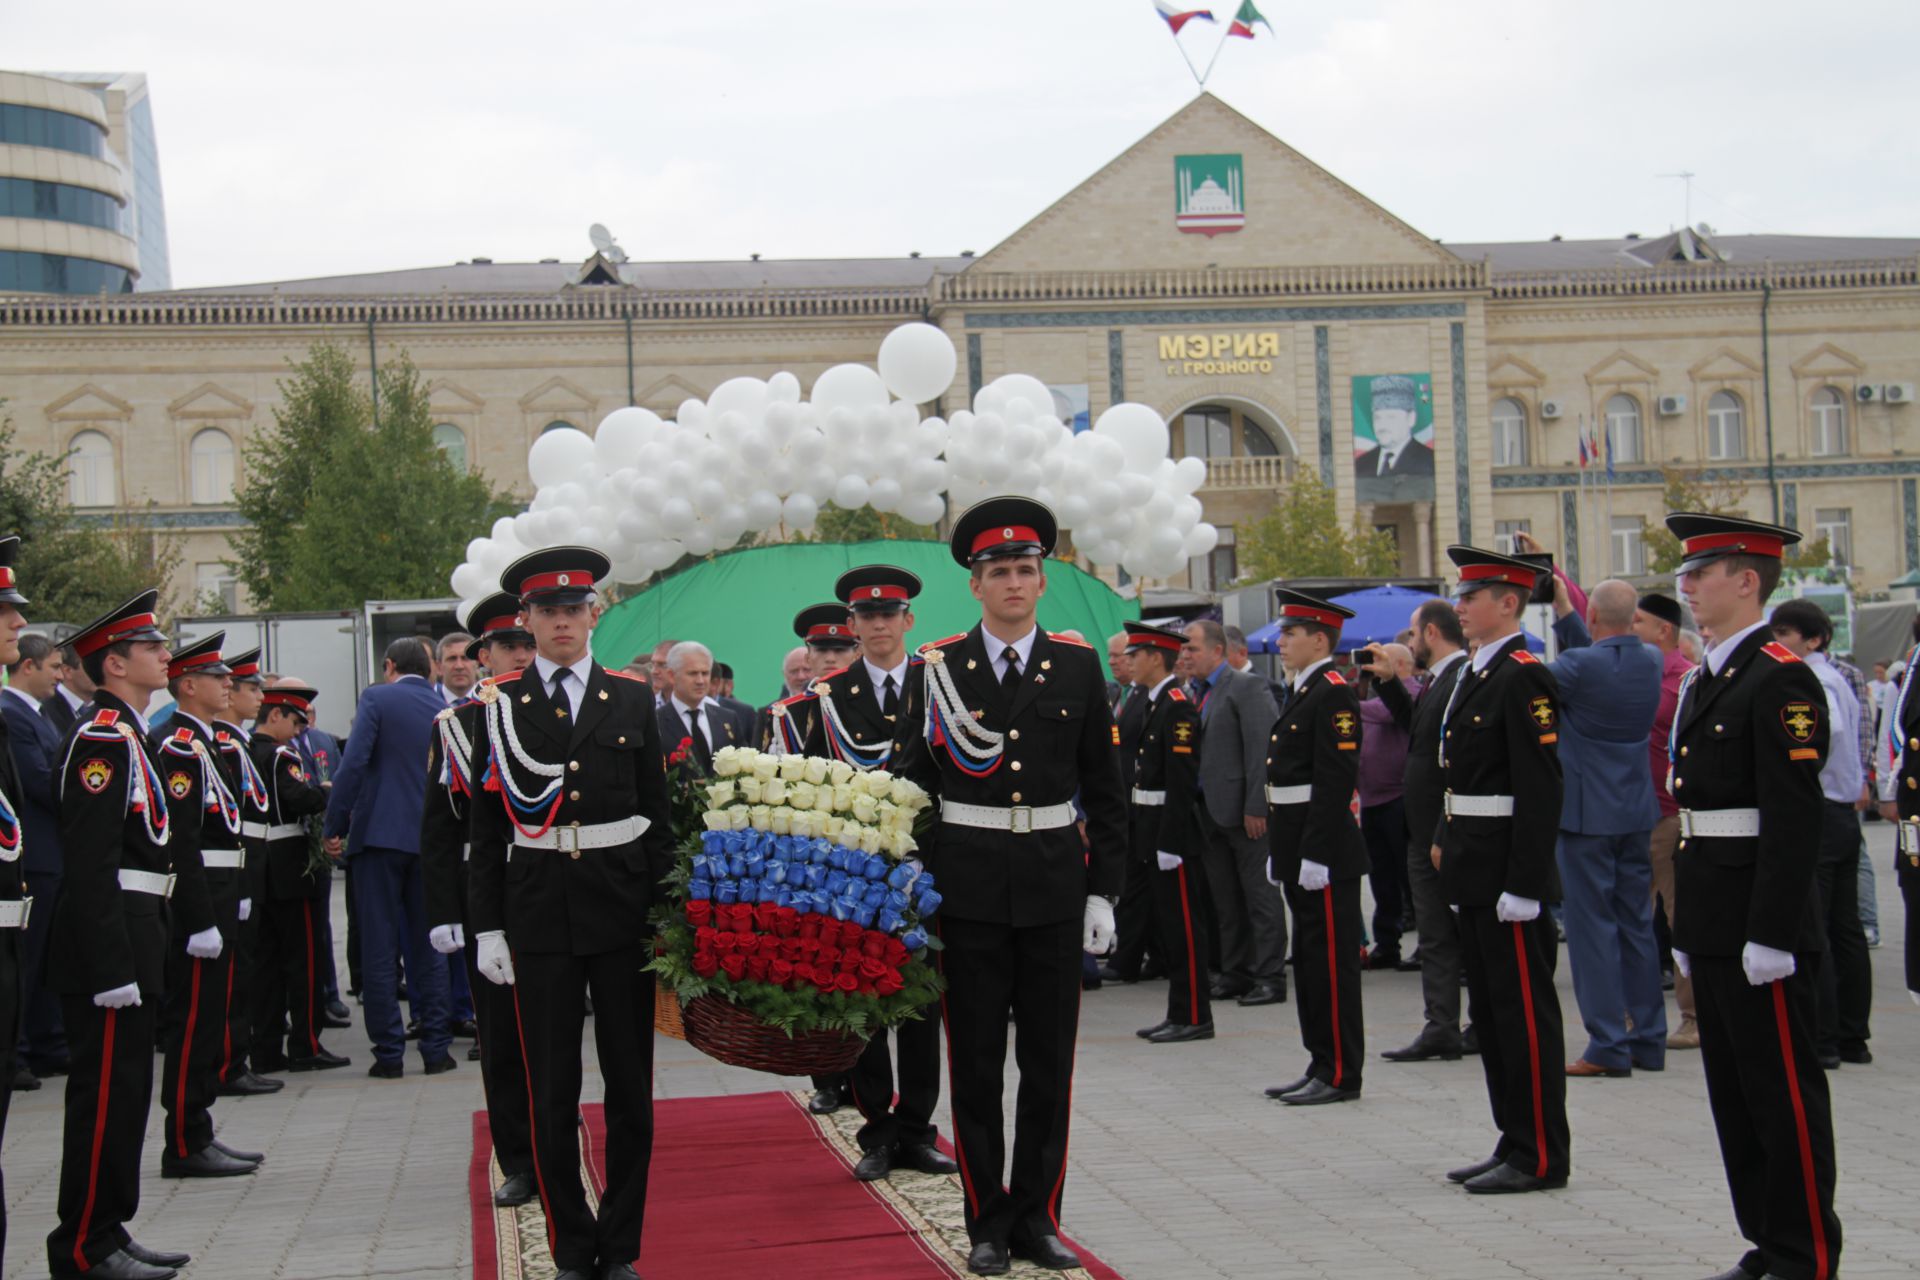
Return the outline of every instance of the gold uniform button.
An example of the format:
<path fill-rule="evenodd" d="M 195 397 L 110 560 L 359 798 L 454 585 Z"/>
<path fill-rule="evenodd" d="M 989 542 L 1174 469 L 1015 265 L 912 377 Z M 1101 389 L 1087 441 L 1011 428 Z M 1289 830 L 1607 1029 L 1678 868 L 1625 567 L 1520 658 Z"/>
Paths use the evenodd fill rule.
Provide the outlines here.
<path fill-rule="evenodd" d="M 1012 771 L 1017 772 L 1021 771 L 1022 766 L 1021 762 L 1017 760 L 1011 762 L 1011 766 Z"/>
<path fill-rule="evenodd" d="M 1909 776 L 1906 780 L 1907 789 L 1913 790 L 1920 786 L 1920 779 L 1917 779 L 1913 776 Z"/>
<path fill-rule="evenodd" d="M 576 772 L 580 769 L 579 761 L 570 761 L 568 765 L 569 770 Z"/>
<path fill-rule="evenodd" d="M 1017 804 L 1022 801 L 1022 794 L 1017 791 L 1012 793 L 1011 797 L 1011 801 Z"/>
<path fill-rule="evenodd" d="M 1723 733 L 1725 729 L 1724 724 L 1716 724 L 1713 730 L 1717 733 Z"/>
<path fill-rule="evenodd" d="M 1019 741 L 1020 734 L 1018 729 L 1010 729 L 1008 733 L 1009 740 Z"/>
<path fill-rule="evenodd" d="M 1909 749 L 1920 750 L 1920 738 L 1909 738 Z"/>
<path fill-rule="evenodd" d="M 570 855 L 572 860 L 578 860 L 582 857 L 581 850 L 572 850 Z"/>
<path fill-rule="evenodd" d="M 574 790 L 569 793 L 569 799 L 578 802 L 581 798 L 581 794 L 578 790 Z"/>
<path fill-rule="evenodd" d="M 1684 785 L 1684 779 L 1676 778 L 1674 781 L 1673 786 L 1677 789 Z"/>
<path fill-rule="evenodd" d="M 617 740 L 618 744 L 622 745 L 626 742 L 626 738 L 624 735 L 620 735 Z"/>
<path fill-rule="evenodd" d="M 1482 719 L 1480 715 L 1476 714 L 1473 718 L 1475 723 L 1481 723 Z"/>
<path fill-rule="evenodd" d="M 1690 746 L 1682 746 L 1680 753 L 1683 758 L 1687 757 L 1690 753 Z"/>

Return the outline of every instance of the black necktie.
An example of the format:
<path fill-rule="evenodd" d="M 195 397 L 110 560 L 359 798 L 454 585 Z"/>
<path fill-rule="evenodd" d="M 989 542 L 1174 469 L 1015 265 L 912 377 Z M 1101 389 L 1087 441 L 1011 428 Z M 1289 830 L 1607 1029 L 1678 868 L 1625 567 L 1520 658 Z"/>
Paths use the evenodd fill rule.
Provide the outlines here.
<path fill-rule="evenodd" d="M 711 762 L 711 749 L 710 744 L 701 726 L 700 709 L 696 707 L 687 712 L 686 717 L 696 757 L 704 767 Z"/>
<path fill-rule="evenodd" d="M 894 717 L 897 711 L 898 700 L 895 677 L 890 673 L 886 676 L 881 704 L 882 712 L 890 719 Z"/>
<path fill-rule="evenodd" d="M 571 711 L 571 705 L 567 693 L 567 680 L 573 674 L 569 668 L 557 668 L 552 677 L 553 693 L 553 701 L 562 711 Z"/>
<path fill-rule="evenodd" d="M 1004 692 L 1010 696 L 1020 683 L 1019 656 L 1015 649 L 1009 647 L 1003 651 L 1005 662 L 1005 669 L 1001 685 Z"/>

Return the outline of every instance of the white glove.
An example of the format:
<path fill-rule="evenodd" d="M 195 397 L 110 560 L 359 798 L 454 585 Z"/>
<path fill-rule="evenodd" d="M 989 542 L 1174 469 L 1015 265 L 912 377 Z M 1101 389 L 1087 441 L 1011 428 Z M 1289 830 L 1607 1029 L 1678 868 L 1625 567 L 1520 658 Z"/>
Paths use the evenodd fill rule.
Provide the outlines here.
<path fill-rule="evenodd" d="M 188 940 L 186 946 L 187 953 L 192 957 L 205 960 L 211 960 L 219 957 L 224 947 L 223 939 L 217 927 L 210 927 L 191 936 Z"/>
<path fill-rule="evenodd" d="M 1115 940 L 1116 924 L 1113 906 L 1103 897 L 1091 895 L 1087 898 L 1084 915 L 1083 949 L 1097 957 L 1110 953 Z"/>
<path fill-rule="evenodd" d="M 243 922 L 249 919 L 251 911 L 251 898 L 242 898 L 238 905 L 238 919 Z"/>
<path fill-rule="evenodd" d="M 138 984 L 128 984 L 94 995 L 92 999 L 95 1006 L 111 1009 L 116 1009 L 140 1005 L 141 1001 Z"/>
<path fill-rule="evenodd" d="M 1529 922 L 1537 918 L 1541 910 L 1541 903 L 1537 900 L 1523 898 L 1503 892 L 1496 903 L 1496 918 L 1503 923 Z"/>
<path fill-rule="evenodd" d="M 1742 954 L 1742 965 L 1751 986 L 1763 986 L 1792 976 L 1796 971 L 1796 961 L 1792 952 L 1779 950 L 1750 941 L 1745 944 Z"/>
<path fill-rule="evenodd" d="M 1299 887 L 1311 893 L 1326 889 L 1330 882 L 1329 869 L 1323 864 L 1303 859 L 1301 865 L 1298 880 Z"/>
<path fill-rule="evenodd" d="M 431 947 L 438 953 L 444 955 L 455 954 L 464 948 L 465 942 L 462 924 L 455 923 L 450 925 L 436 925 L 430 931 L 429 939 Z"/>
<path fill-rule="evenodd" d="M 1691 967 L 1689 954 L 1674 948 L 1671 954 L 1673 958 L 1675 967 L 1682 978 L 1691 978 Z"/>
<path fill-rule="evenodd" d="M 1910 997 L 1915 1005 L 1920 1006 L 1920 991 L 1909 990 Z"/>
<path fill-rule="evenodd" d="M 505 939 L 504 930 L 489 930 L 476 935 L 477 949 L 476 966 L 480 974 L 497 985 L 513 985 L 514 973 L 508 946 Z"/>
<path fill-rule="evenodd" d="M 1157 851 L 1156 856 L 1159 870 L 1166 872 L 1174 871 L 1182 865 L 1184 859 L 1179 855 L 1173 854 L 1163 851 Z"/>

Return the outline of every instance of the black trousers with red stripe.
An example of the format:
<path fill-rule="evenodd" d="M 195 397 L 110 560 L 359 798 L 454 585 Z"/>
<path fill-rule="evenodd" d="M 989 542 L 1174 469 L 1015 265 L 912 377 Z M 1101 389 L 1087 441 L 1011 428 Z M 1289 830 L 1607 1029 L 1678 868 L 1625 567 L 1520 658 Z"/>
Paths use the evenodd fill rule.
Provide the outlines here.
<path fill-rule="evenodd" d="M 971 1241 L 1005 1243 L 1016 1237 L 1058 1232 L 1068 1148 L 1072 1077 L 1081 991 L 1083 920 L 1023 927 L 942 916 L 938 926 L 946 949 L 937 954 L 949 987 L 943 1001 L 954 1139 L 963 1179 L 965 1221 Z M 1007 1174 L 1003 1098 L 1010 1012 L 1015 1035 L 1014 1053 L 1019 1075 L 1010 1179 Z"/>
<path fill-rule="evenodd" d="M 160 1100 L 166 1115 L 163 1152 L 175 1158 L 186 1158 L 208 1147 L 215 1135 L 210 1109 L 219 1091 L 227 1034 L 227 1003 L 235 951 L 229 943 L 215 960 L 196 959 L 185 954 L 180 938 L 171 942 L 167 970 L 167 1015 Z M 222 933 L 232 937 L 223 924 Z"/>
<path fill-rule="evenodd" d="M 1159 870 L 1157 862 L 1149 865 L 1155 953 L 1165 968 L 1168 980 L 1167 1021 L 1184 1026 L 1211 1023 L 1208 926 L 1209 890 L 1204 860 L 1196 856 L 1183 858 L 1182 864 L 1170 872 Z"/>
<path fill-rule="evenodd" d="M 1570 1170 L 1570 1135 L 1565 1106 L 1565 1056 L 1561 1010 L 1553 981 L 1559 947 L 1554 922 L 1545 908 L 1532 922 L 1500 922 L 1493 906 L 1462 906 L 1458 913 L 1464 967 L 1493 1119 L 1501 1135 L 1493 1154 L 1521 1172 L 1548 1179 L 1564 1178 Z"/>
<path fill-rule="evenodd" d="M 1828 1083 L 1814 1051 L 1819 953 L 1796 953 L 1797 972 L 1786 980 L 1755 988 L 1748 982 L 1739 957 L 1691 957 L 1691 966 L 1706 1083 L 1739 1230 L 1754 1246 L 1742 1266 L 1789 1280 L 1823 1280 L 1837 1272 L 1842 1227 L 1833 1209 L 1835 1165 Z"/>
<path fill-rule="evenodd" d="M 0 1142 L 3 1142 L 9 1113 L 17 1043 L 19 1039 L 24 995 L 21 960 L 26 938 L 24 929 L 0 929 Z M 7 1229 L 4 1181 L 0 1176 L 0 1265 L 4 1262 Z"/>
<path fill-rule="evenodd" d="M 327 934 L 326 925 L 327 900 L 297 899 L 254 904 L 261 921 L 255 951 L 252 1003 L 252 1053 L 255 1069 L 281 1069 L 283 1060 L 313 1057 L 318 1050 L 324 1018 Z"/>
<path fill-rule="evenodd" d="M 533 1172 L 526 1077 L 514 1011 L 514 989 L 480 977 L 477 968 L 477 944 L 470 935 L 462 956 L 473 1001 L 480 1053 L 482 1081 L 489 1117 L 489 1126 L 498 1164 L 507 1175 Z"/>
<path fill-rule="evenodd" d="M 890 1032 L 883 1031 L 873 1035 L 849 1075 L 854 1101 L 866 1121 L 856 1138 L 863 1151 L 902 1146 L 932 1145 L 937 1139 L 937 1127 L 930 1122 L 940 1089 L 940 1033 L 936 1010 L 926 1010 L 923 1019 L 906 1021 Z M 897 1050 L 898 1070 L 897 1090 L 894 1069 L 896 1054 L 889 1050 L 889 1034 Z"/>
<path fill-rule="evenodd" d="M 219 1081 L 223 1084 L 248 1070 L 251 1045 L 255 990 L 258 985 L 259 941 L 264 903 L 257 897 L 251 900 L 249 919 L 237 923 L 233 944 L 233 962 L 230 968 L 226 1013 L 227 1024 L 222 1065 L 218 1074 Z"/>
<path fill-rule="evenodd" d="M 149 994 L 142 1005 L 115 1010 L 98 1008 L 88 996 L 62 995 L 61 1005 L 72 1065 L 66 1083 L 62 1164 L 57 1195 L 57 1224 L 47 1241 L 49 1264 L 54 1276 L 78 1275 L 125 1246 L 130 1237 L 124 1226 L 138 1211 L 141 1153 L 150 1111 L 158 1002 Z"/>
<path fill-rule="evenodd" d="M 1357 1091 L 1361 1088 L 1364 1041 L 1360 963 L 1362 928 L 1359 878 L 1330 883 L 1328 889 L 1310 892 L 1293 883 L 1284 889 L 1293 917 L 1294 999 L 1303 1042 L 1310 1056 L 1306 1074 L 1339 1089 Z"/>

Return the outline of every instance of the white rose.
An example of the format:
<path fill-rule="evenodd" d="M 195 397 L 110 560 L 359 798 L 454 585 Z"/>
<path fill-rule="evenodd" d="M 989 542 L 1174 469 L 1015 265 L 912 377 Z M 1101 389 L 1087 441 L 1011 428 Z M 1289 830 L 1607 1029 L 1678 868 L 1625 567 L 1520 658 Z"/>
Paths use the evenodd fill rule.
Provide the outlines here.
<path fill-rule="evenodd" d="M 752 768 L 755 775 L 763 782 L 776 776 L 780 766 L 779 759 L 773 756 L 761 755 L 756 754 L 757 758 L 753 761 Z"/>
<path fill-rule="evenodd" d="M 864 828 L 859 831 L 858 840 L 858 847 L 861 851 L 871 854 L 878 853 L 880 848 L 881 833 L 871 828 Z"/>
<path fill-rule="evenodd" d="M 759 804 L 763 802 L 763 783 L 755 776 L 743 776 L 737 784 L 740 796 L 751 804 Z"/>
<path fill-rule="evenodd" d="M 786 783 L 781 777 L 775 777 L 766 781 L 762 787 L 762 796 L 767 805 L 780 805 L 785 802 L 786 794 Z"/>
<path fill-rule="evenodd" d="M 715 808 L 724 806 L 735 794 L 735 787 L 733 781 L 724 781 L 711 784 L 707 787 L 708 805 Z"/>
<path fill-rule="evenodd" d="M 827 839 L 836 843 L 840 842 L 847 826 L 846 820 L 837 816 L 828 815 L 823 821 L 821 834 Z"/>
<path fill-rule="evenodd" d="M 748 828 L 750 821 L 750 810 L 744 806 L 737 806 L 722 812 L 729 821 L 730 830 L 744 830 Z"/>
<path fill-rule="evenodd" d="M 853 818 L 863 826 L 870 826 L 874 824 L 877 816 L 877 811 L 875 803 L 871 797 L 862 795 L 853 798 L 852 810 Z"/>
<path fill-rule="evenodd" d="M 731 823 L 729 814 L 725 811 L 709 810 L 701 816 L 706 829 L 716 831 L 724 831 L 730 829 Z"/>
<path fill-rule="evenodd" d="M 805 781 L 816 786 L 826 782 L 829 776 L 829 762 L 826 758 L 810 757 L 805 757 Z"/>
<path fill-rule="evenodd" d="M 829 762 L 828 769 L 829 775 L 836 789 L 848 783 L 849 779 L 853 777 L 855 772 L 851 765 L 842 760 L 834 760 Z"/>
<path fill-rule="evenodd" d="M 914 825 L 914 814 L 909 810 L 896 808 L 890 815 L 886 824 L 889 829 L 911 833 Z"/>
<path fill-rule="evenodd" d="M 854 790 L 852 786 L 846 783 L 836 783 L 833 789 L 832 807 L 836 812 L 845 813 L 851 809 L 854 797 Z"/>
<path fill-rule="evenodd" d="M 887 797 L 890 793 L 893 780 L 892 776 L 884 772 L 875 771 L 864 775 L 865 787 L 867 793 L 877 799 Z"/>
<path fill-rule="evenodd" d="M 789 807 L 801 811 L 809 811 L 815 807 L 818 791 L 814 785 L 804 781 L 792 783 L 787 793 L 787 803 Z"/>
<path fill-rule="evenodd" d="M 787 835 L 792 833 L 792 823 L 794 819 L 800 816 L 783 807 L 771 810 L 770 827 L 773 833 L 777 835 Z"/>
<path fill-rule="evenodd" d="M 748 809 L 751 828 L 758 831 L 767 831 L 771 829 L 771 809 L 764 805 L 754 805 Z"/>
<path fill-rule="evenodd" d="M 904 859 L 918 847 L 910 831 L 894 828 L 885 832 L 886 847 L 888 854 L 897 860 Z"/>
<path fill-rule="evenodd" d="M 898 806 L 905 806 L 910 804 L 914 796 L 920 790 L 910 780 L 895 776 L 890 782 L 889 797 L 892 803 Z"/>
<path fill-rule="evenodd" d="M 714 774 L 721 778 L 729 778 L 741 772 L 741 765 L 738 749 L 729 747 L 722 749 L 714 755 L 712 765 Z"/>
<path fill-rule="evenodd" d="M 791 782 L 799 781 L 805 776 L 807 764 L 807 757 L 797 755 L 781 757 L 779 765 L 779 775 L 784 781 Z"/>

